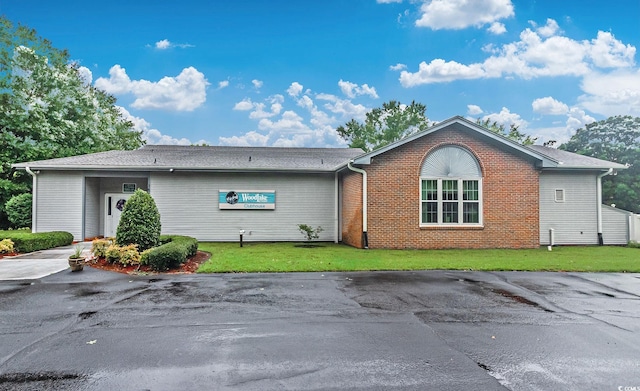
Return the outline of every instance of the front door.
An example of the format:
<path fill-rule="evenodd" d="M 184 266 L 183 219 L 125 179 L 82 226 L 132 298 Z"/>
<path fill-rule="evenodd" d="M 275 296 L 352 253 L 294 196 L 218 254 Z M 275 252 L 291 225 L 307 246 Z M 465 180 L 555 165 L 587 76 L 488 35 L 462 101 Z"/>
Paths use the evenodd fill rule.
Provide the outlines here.
<path fill-rule="evenodd" d="M 105 222 L 104 237 L 116 237 L 116 232 L 125 203 L 134 194 L 130 193 L 105 193 Z"/>

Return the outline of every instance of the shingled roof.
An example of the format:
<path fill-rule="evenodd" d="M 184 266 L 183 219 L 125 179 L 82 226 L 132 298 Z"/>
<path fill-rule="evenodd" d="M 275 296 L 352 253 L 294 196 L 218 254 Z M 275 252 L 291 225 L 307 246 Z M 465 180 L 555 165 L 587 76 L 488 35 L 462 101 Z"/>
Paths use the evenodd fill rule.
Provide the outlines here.
<path fill-rule="evenodd" d="M 531 145 L 526 147 L 531 149 L 552 159 L 558 162 L 558 168 L 567 169 L 571 168 L 592 169 L 607 169 L 611 168 L 618 169 L 626 169 L 627 166 L 618 163 L 595 158 L 549 147 L 538 145 Z"/>
<path fill-rule="evenodd" d="M 147 145 L 139 149 L 131 151 L 112 151 L 61 158 L 13 164 L 14 168 L 23 169 L 27 167 L 31 169 L 70 170 L 119 170 L 158 171 L 172 169 L 176 170 L 203 171 L 301 171 L 332 172 L 345 166 L 349 160 L 363 153 L 362 149 L 344 148 L 286 148 L 262 147 L 193 146 Z"/>

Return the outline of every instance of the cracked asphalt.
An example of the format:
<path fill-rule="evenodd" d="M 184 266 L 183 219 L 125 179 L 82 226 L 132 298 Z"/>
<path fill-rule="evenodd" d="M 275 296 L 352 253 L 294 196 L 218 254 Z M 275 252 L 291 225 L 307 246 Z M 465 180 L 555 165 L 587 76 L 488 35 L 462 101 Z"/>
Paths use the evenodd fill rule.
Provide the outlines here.
<path fill-rule="evenodd" d="M 505 272 L 496 273 L 435 271 L 405 272 L 185 275 L 129 276 L 87 268 L 78 274 L 65 271 L 41 279 L 0 282 L 0 390 L 440 390 L 640 390 L 640 274 L 535 273 Z"/>

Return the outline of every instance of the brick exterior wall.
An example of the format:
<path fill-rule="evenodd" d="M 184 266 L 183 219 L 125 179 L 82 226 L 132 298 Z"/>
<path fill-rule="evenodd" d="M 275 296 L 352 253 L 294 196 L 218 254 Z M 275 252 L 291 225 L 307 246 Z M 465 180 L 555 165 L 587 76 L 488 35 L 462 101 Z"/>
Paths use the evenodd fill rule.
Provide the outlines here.
<path fill-rule="evenodd" d="M 370 165 L 361 166 L 368 173 L 368 236 L 370 248 L 411 248 L 432 249 L 455 248 L 533 248 L 539 246 L 539 173 L 532 162 L 504 150 L 472 131 L 462 131 L 448 128 L 423 137 L 374 157 Z M 475 155 L 481 166 L 483 177 L 483 227 L 420 227 L 420 174 L 421 166 L 428 153 L 435 148 L 452 144 L 462 146 Z M 357 232 L 357 209 L 352 204 L 361 196 L 354 178 L 345 176 L 343 210 L 344 221 L 343 242 L 359 247 L 353 239 Z"/>
<path fill-rule="evenodd" d="M 363 248 L 362 237 L 362 215 L 363 211 L 362 204 L 362 175 L 351 171 L 342 174 L 342 203 L 341 208 L 342 214 L 342 242 L 349 245 L 359 248 Z"/>

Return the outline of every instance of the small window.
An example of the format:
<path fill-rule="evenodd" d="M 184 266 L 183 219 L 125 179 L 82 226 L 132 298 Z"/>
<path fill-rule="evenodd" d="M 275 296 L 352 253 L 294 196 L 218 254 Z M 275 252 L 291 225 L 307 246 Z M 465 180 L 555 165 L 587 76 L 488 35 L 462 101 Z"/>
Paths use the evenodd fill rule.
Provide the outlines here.
<path fill-rule="evenodd" d="M 564 189 L 556 189 L 555 192 L 555 202 L 564 202 L 565 200 L 565 196 Z"/>

